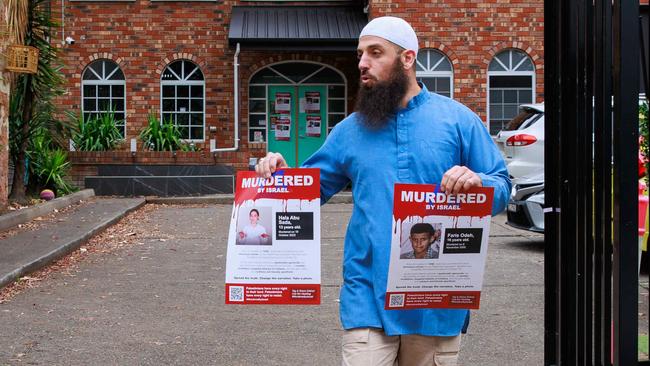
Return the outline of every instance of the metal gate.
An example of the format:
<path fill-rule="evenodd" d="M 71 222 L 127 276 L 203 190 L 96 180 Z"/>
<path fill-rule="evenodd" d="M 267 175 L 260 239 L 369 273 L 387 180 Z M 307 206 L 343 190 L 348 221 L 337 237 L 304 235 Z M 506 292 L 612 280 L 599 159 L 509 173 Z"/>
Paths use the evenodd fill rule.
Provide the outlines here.
<path fill-rule="evenodd" d="M 637 365 L 638 312 L 637 231 L 637 182 L 639 63 L 639 0 L 617 0 L 569 1 L 553 0 L 545 2 L 545 76 L 546 160 L 545 183 L 545 365 Z M 639 365 L 650 365 L 647 360 Z"/>

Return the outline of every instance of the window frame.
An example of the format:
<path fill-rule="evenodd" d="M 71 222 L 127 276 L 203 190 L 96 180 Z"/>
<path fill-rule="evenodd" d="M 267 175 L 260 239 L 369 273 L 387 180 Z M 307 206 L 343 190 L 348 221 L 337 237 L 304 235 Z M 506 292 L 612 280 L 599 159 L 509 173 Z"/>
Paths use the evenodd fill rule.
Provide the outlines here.
<path fill-rule="evenodd" d="M 118 63 L 110 59 L 97 59 L 87 64 L 84 70 L 81 74 L 81 111 L 82 117 L 85 122 L 85 113 L 101 114 L 108 111 L 99 111 L 99 86 L 105 85 L 109 85 L 109 97 L 108 95 L 109 104 L 112 108 L 114 97 L 112 96 L 113 90 L 112 86 L 122 86 L 123 90 L 122 103 L 123 101 L 123 110 L 120 111 L 124 117 L 118 125 L 116 122 L 116 127 L 121 128 L 123 140 L 127 138 L 127 112 L 127 103 L 126 76 Z M 95 111 L 86 112 L 85 107 L 85 101 L 92 98 L 95 102 Z M 95 97 L 85 97 L 85 86 L 95 86 Z M 98 75 L 91 67 L 91 65 L 102 62 L 102 75 Z M 117 67 L 108 75 L 106 75 L 106 65 L 108 61 Z M 110 77 L 119 70 L 125 78 L 116 80 L 109 80 Z M 91 72 L 99 79 L 95 80 L 89 80 L 83 79 L 87 72 Z M 111 111 L 115 113 L 118 111 Z"/>
<path fill-rule="evenodd" d="M 176 116 L 180 113 L 188 115 L 188 125 L 187 123 L 188 133 L 187 138 L 181 137 L 182 142 L 199 143 L 204 143 L 206 140 L 206 111 L 206 88 L 205 75 L 199 65 L 188 59 L 177 59 L 166 65 L 161 74 L 160 85 L 160 102 L 159 119 L 162 124 L 164 121 L 164 115 L 170 113 Z M 202 133 L 202 139 L 192 139 L 192 127 L 198 127 L 198 125 L 191 124 L 191 117 L 194 112 L 191 109 L 186 112 L 180 112 L 177 108 L 178 95 L 177 86 L 188 86 L 189 90 L 189 97 L 180 99 L 187 99 L 190 107 L 192 99 L 199 99 L 192 96 L 191 91 L 191 86 L 202 85 L 202 111 L 201 109 L 202 121 L 201 127 Z M 174 86 L 174 98 L 167 98 L 163 96 L 163 92 L 164 86 Z M 169 99 L 174 100 L 174 112 L 163 111 L 164 101 Z M 182 62 L 182 76 L 178 75 L 169 67 L 178 62 Z M 169 70 L 178 79 L 174 80 L 162 80 L 163 75 Z M 186 80 L 197 71 L 201 73 L 203 80 Z M 185 66 L 187 62 L 196 68 L 189 73 L 185 73 Z M 174 124 L 180 129 L 177 117 L 174 117 Z"/>
<path fill-rule="evenodd" d="M 525 51 L 514 48 L 508 48 L 494 55 L 487 67 L 487 91 L 486 100 L 487 104 L 486 113 L 486 126 L 490 135 L 494 137 L 498 132 L 494 134 L 491 133 L 491 119 L 490 115 L 491 111 L 490 107 L 491 103 L 491 93 L 492 89 L 490 85 L 491 76 L 529 76 L 531 81 L 530 91 L 531 95 L 531 103 L 521 103 L 517 102 L 517 109 L 518 111 L 521 104 L 532 104 L 536 103 L 535 97 L 536 85 L 536 66 L 532 59 Z M 509 65 L 505 65 L 496 57 L 505 52 L 509 52 Z M 516 65 L 512 66 L 512 55 L 514 51 L 520 53 L 524 56 Z M 491 71 L 490 68 L 493 62 L 498 62 L 506 71 Z M 517 70 L 527 60 L 531 61 L 532 70 Z M 497 88 L 497 90 L 515 90 L 519 91 L 525 88 L 516 87 L 514 88 Z"/>
<path fill-rule="evenodd" d="M 450 93 L 449 98 L 453 99 L 454 91 L 454 69 L 453 64 L 447 55 L 443 52 L 434 48 L 427 48 L 418 50 L 418 55 L 423 52 L 427 52 L 427 65 L 423 65 L 416 57 L 416 62 L 424 71 L 418 71 L 416 66 L 416 78 L 448 78 L 450 83 Z M 445 60 L 449 63 L 451 70 L 445 71 L 435 70 Z M 431 53 L 437 53 L 443 57 L 434 65 L 431 65 Z M 431 90 L 430 91 L 438 93 L 437 91 Z"/>

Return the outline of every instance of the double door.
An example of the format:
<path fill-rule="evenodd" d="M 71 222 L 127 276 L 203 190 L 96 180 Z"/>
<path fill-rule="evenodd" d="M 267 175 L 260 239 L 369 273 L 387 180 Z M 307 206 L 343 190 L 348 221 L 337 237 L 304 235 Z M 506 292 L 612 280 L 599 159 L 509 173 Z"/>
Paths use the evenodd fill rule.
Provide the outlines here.
<path fill-rule="evenodd" d="M 325 85 L 304 85 L 302 86 L 269 86 L 268 111 L 269 115 L 268 134 L 268 151 L 281 153 L 290 167 L 298 167 L 324 143 L 327 131 L 326 95 L 327 89 Z"/>

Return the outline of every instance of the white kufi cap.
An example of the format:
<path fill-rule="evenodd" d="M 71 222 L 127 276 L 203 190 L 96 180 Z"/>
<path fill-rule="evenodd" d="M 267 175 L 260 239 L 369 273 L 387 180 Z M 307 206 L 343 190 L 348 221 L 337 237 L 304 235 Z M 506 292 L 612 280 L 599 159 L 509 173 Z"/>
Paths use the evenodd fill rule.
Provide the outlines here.
<path fill-rule="evenodd" d="M 418 49 L 418 42 L 416 34 L 412 27 L 404 20 L 400 18 L 389 16 L 385 16 L 376 18 L 369 22 L 363 29 L 360 34 L 359 38 L 366 36 L 376 36 L 389 41 L 407 50 L 413 50 L 417 55 Z"/>

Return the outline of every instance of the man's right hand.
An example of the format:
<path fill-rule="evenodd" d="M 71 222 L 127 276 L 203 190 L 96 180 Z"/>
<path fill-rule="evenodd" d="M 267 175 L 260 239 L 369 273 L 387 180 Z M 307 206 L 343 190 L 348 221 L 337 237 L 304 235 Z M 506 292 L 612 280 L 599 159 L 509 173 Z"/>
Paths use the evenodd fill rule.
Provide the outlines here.
<path fill-rule="evenodd" d="M 288 166 L 285 160 L 281 154 L 277 153 L 270 152 L 263 158 L 259 159 L 255 169 L 258 176 L 266 178 L 270 178 L 275 171 L 282 168 L 287 168 Z"/>

